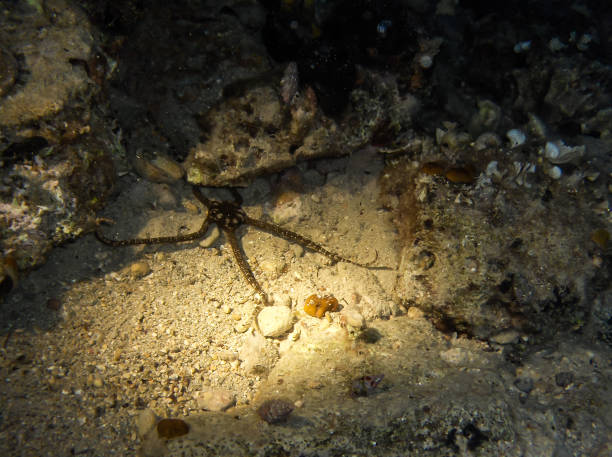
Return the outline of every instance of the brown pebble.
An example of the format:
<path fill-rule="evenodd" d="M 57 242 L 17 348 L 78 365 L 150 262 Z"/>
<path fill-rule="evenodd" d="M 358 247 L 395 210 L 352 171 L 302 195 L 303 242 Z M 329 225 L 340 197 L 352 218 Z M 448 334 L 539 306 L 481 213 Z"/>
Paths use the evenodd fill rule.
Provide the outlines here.
<path fill-rule="evenodd" d="M 50 310 L 57 311 L 61 308 L 61 303 L 59 299 L 55 298 L 49 298 L 46 303 L 46 307 Z"/>
<path fill-rule="evenodd" d="M 428 163 L 424 163 L 421 167 L 421 172 L 431 175 L 443 175 L 445 167 L 441 164 L 437 162 L 426 162 Z"/>
<path fill-rule="evenodd" d="M 185 435 L 189 432 L 189 425 L 184 421 L 180 419 L 163 419 L 158 422 L 157 426 L 158 436 L 164 439 L 170 439 Z"/>
<path fill-rule="evenodd" d="M 473 183 L 476 177 L 474 171 L 467 167 L 454 167 L 456 168 L 451 168 L 445 173 L 445 177 L 450 181 L 454 183 L 458 183 L 467 184 Z"/>
<path fill-rule="evenodd" d="M 276 424 L 285 422 L 295 407 L 293 402 L 283 399 L 273 399 L 265 401 L 257 410 L 257 413 L 261 419 L 270 424 Z"/>

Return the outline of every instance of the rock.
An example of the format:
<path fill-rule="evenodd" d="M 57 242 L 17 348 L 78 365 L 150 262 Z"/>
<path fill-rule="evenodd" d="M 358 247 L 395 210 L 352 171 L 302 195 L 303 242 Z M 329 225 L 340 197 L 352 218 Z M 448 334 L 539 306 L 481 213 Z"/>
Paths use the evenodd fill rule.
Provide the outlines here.
<path fill-rule="evenodd" d="M 523 392 L 528 394 L 533 390 L 534 386 L 534 380 L 530 377 L 520 377 L 520 378 L 515 379 L 514 384 L 516 388 Z"/>
<path fill-rule="evenodd" d="M 93 103 L 98 104 L 101 87 L 85 69 L 95 53 L 97 36 L 84 12 L 72 2 L 62 2 L 62 8 L 36 2 L 29 2 L 40 6 L 41 12 L 23 10 L 8 8 L 0 24 L 0 128 L 2 165 L 0 175 L 3 189 L 0 204 L 3 230 L 0 234 L 0 251 L 13 252 L 20 270 L 43 264 L 51 247 L 67 240 L 73 240 L 87 229 L 96 211 L 109 194 L 115 175 L 111 156 L 112 134 L 91 108 Z"/>
<path fill-rule="evenodd" d="M 444 351 L 440 353 L 440 357 L 446 362 L 452 365 L 465 365 L 470 360 L 470 356 L 469 352 L 465 349 L 461 348 L 451 348 L 450 350 Z"/>
<path fill-rule="evenodd" d="M 214 389 L 200 392 L 196 395 L 196 403 L 199 408 L 210 411 L 223 411 L 234 405 L 236 401 L 236 395 L 232 391 L 225 389 Z"/>
<path fill-rule="evenodd" d="M 560 372 L 555 375 L 555 381 L 556 385 L 560 387 L 564 387 L 564 388 L 571 384 L 574 380 L 574 376 L 572 372 L 566 372 L 568 371 L 564 372 Z"/>
<path fill-rule="evenodd" d="M 276 399 L 270 399 L 261 404 L 257 410 L 257 413 L 260 418 L 270 424 L 277 424 L 285 422 L 295 407 L 294 403 L 285 399 L 280 398 Z"/>
<path fill-rule="evenodd" d="M 364 328 L 366 323 L 364 317 L 356 310 L 352 308 L 347 308 L 342 309 L 341 315 L 341 319 L 342 317 L 348 326 L 358 329 Z"/>
<path fill-rule="evenodd" d="M 143 277 L 150 273 L 151 269 L 148 263 L 144 261 L 135 262 L 128 267 L 126 272 L 130 275 L 131 278 L 136 279 Z"/>
<path fill-rule="evenodd" d="M 157 425 L 157 429 L 159 438 L 170 439 L 185 435 L 189 432 L 190 428 L 188 424 L 184 421 L 180 419 L 169 418 L 160 420 Z"/>
<path fill-rule="evenodd" d="M 268 337 L 279 337 L 290 331 L 293 325 L 293 317 L 291 309 L 284 306 L 271 306 L 263 309 L 259 314 L 257 318 L 258 324 L 263 336 Z"/>
<path fill-rule="evenodd" d="M 407 313 L 407 317 L 411 319 L 421 319 L 425 317 L 425 313 L 420 309 L 416 307 L 412 306 L 408 308 Z"/>
<path fill-rule="evenodd" d="M 61 302 L 59 299 L 52 297 L 54 298 L 49 298 L 46 303 L 46 307 L 50 310 L 57 311 L 61 308 Z"/>
<path fill-rule="evenodd" d="M 509 344 L 513 343 L 517 341 L 520 335 L 516 330 L 507 330 L 496 334 L 490 337 L 490 341 L 502 345 Z"/>
<path fill-rule="evenodd" d="M 269 275 L 273 278 L 277 278 L 287 266 L 285 262 L 279 259 L 275 260 L 263 260 L 259 262 L 260 268 Z"/>
<path fill-rule="evenodd" d="M 267 346 L 265 338 L 258 333 L 250 334 L 246 339 L 239 353 L 239 359 L 243 362 L 242 366 L 246 373 L 262 373 L 267 371 L 273 364 L 276 358 L 276 354 L 273 354 L 271 349 Z"/>
<path fill-rule="evenodd" d="M 153 429 L 158 418 L 152 410 L 148 408 L 140 412 L 136 419 L 136 425 L 138 432 L 138 434 L 141 438 L 145 436 L 149 431 Z"/>

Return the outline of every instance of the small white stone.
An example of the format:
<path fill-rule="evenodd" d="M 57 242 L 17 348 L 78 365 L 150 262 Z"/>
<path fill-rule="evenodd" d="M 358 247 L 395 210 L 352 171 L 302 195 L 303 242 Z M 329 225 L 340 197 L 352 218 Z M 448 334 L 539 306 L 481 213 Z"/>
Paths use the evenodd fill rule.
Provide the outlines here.
<path fill-rule="evenodd" d="M 550 142 L 547 142 L 545 146 L 544 153 L 545 157 L 549 159 L 556 159 L 559 157 L 560 153 L 559 147 L 555 144 L 549 141 Z"/>
<path fill-rule="evenodd" d="M 517 129 L 511 129 L 506 133 L 506 137 L 510 140 L 511 148 L 514 148 L 521 145 L 525 143 L 526 139 L 526 136 L 521 130 Z"/>
<path fill-rule="evenodd" d="M 263 309 L 259 314 L 257 318 L 258 324 L 262 334 L 266 337 L 279 337 L 290 331 L 293 325 L 293 317 L 291 309 L 285 306 L 271 306 Z"/>

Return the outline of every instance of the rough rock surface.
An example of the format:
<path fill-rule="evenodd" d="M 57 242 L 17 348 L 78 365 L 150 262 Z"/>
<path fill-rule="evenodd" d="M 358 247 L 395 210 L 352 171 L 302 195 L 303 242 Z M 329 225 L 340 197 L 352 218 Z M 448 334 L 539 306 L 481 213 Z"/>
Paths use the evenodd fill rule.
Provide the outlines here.
<path fill-rule="evenodd" d="M 0 245 L 3 256 L 14 258 L 20 268 L 29 268 L 42 264 L 53 245 L 75 238 L 87 230 L 96 211 L 109 193 L 115 175 L 110 153 L 113 147 L 109 129 L 92 109 L 92 104 L 101 87 L 94 81 L 91 64 L 97 52 L 94 31 L 82 10 L 68 2 L 53 0 L 37 9 L 35 3 L 19 2 L 13 7 L 2 6 L 0 25 L 2 70 L 0 97 L 0 149 L 2 166 L 0 170 Z"/>

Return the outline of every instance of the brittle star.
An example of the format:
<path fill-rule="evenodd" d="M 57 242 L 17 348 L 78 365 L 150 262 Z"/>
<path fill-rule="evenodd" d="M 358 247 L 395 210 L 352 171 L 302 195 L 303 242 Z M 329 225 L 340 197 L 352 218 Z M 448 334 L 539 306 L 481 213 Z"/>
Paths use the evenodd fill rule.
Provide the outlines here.
<path fill-rule="evenodd" d="M 110 239 L 103 235 L 98 227 L 95 233 L 96 237 L 102 242 L 113 247 L 143 244 L 154 244 L 175 243 L 193 240 L 204 237 L 211 223 L 216 224 L 224 234 L 230 245 L 236 262 L 243 276 L 249 284 L 260 296 L 263 302 L 267 304 L 267 296 L 256 279 L 249 265 L 236 236 L 236 229 L 243 225 L 248 225 L 298 244 L 305 248 L 320 253 L 335 262 L 344 262 L 370 269 L 390 269 L 387 267 L 371 266 L 378 256 L 371 262 L 367 264 L 361 263 L 348 259 L 326 249 L 319 244 L 299 234 L 275 224 L 249 217 L 241 206 L 242 200 L 238 192 L 232 189 L 235 201 L 217 201 L 206 198 L 201 192 L 199 188 L 194 186 L 192 189 L 195 196 L 207 209 L 207 215 L 198 231 L 188 234 L 173 236 L 119 240 Z"/>

